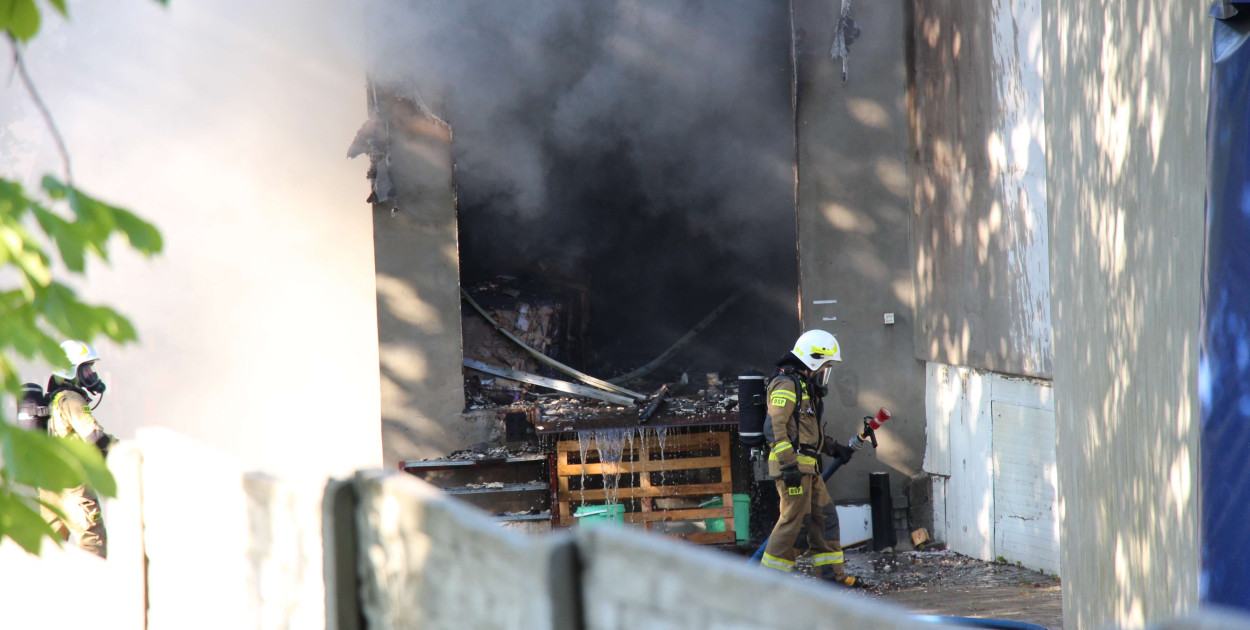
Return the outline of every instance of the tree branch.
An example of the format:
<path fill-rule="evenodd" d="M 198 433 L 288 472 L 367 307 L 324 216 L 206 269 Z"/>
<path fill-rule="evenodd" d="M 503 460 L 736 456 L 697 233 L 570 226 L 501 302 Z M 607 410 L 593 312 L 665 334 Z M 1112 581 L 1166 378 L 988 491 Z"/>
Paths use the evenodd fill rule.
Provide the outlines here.
<path fill-rule="evenodd" d="M 41 98 L 27 70 L 17 42 L 9 35 L 9 42 L 13 52 L 14 65 L 33 101 L 39 110 L 47 125 L 56 143 L 57 148 L 63 161 L 67 187 L 73 192 L 74 188 L 70 158 L 64 141 L 48 109 Z"/>

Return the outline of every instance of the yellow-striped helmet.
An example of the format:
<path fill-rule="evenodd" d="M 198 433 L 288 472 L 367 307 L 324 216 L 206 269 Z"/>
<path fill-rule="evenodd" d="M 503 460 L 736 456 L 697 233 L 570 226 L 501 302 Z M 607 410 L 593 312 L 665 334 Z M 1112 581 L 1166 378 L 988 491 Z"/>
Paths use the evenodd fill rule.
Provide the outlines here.
<path fill-rule="evenodd" d="M 805 332 L 798 338 L 791 353 L 802 361 L 808 368 L 814 371 L 819 369 L 830 361 L 841 361 L 839 344 L 835 336 L 827 331 L 817 329 Z"/>

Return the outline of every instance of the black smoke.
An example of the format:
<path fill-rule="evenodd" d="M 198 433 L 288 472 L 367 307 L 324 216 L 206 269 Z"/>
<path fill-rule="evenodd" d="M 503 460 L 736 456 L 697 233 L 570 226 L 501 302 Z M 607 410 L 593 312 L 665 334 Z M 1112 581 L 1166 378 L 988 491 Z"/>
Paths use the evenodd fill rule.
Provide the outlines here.
<path fill-rule="evenodd" d="M 734 370 L 771 361 L 787 349 L 796 331 L 797 269 L 794 200 L 789 8 L 786 2 L 763 0 L 413 0 L 401 8 L 375 8 L 370 34 L 375 38 L 372 79 L 410 96 L 452 125 L 459 200 L 462 280 L 467 286 L 499 274 L 566 279 L 587 286 L 591 302 L 590 370 L 623 371 L 655 357 L 739 287 L 756 287 L 670 366 L 670 370 Z"/>

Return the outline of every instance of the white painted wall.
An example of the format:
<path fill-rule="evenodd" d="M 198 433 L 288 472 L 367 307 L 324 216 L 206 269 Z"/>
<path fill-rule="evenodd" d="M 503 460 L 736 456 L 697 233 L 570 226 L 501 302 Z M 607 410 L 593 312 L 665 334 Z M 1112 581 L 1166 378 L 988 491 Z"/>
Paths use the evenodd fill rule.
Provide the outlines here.
<path fill-rule="evenodd" d="M 1019 316 L 1011 321 L 1006 339 L 1016 347 L 1022 358 L 1021 374 L 1049 375 L 1052 357 L 1050 315 L 1049 251 L 1047 229 L 1045 142 L 1041 0 L 1003 0 L 988 4 L 992 22 L 993 62 L 991 71 L 996 109 L 987 148 L 991 175 L 996 181 L 996 194 L 987 223 L 977 229 L 1003 233 L 1016 246 L 1007 252 L 1006 261 L 1013 282 L 1005 299 Z"/>
<path fill-rule="evenodd" d="M 954 551 L 985 560 L 1001 557 L 1028 567 L 1053 573 L 1059 573 L 1059 527 L 1053 398 L 1051 386 L 1044 381 L 1014 377 L 930 362 L 927 367 L 927 400 L 928 436 L 924 470 L 933 478 L 934 536 Z"/>
<path fill-rule="evenodd" d="M 347 147 L 365 116 L 364 69 L 360 60 L 358 18 L 349 1 L 229 0 L 171 2 L 167 9 L 150 0 L 70 1 L 70 23 L 48 10 L 42 32 L 25 53 L 29 68 L 68 145 L 79 186 L 154 222 L 164 232 L 166 254 L 151 262 L 118 252 L 112 267 L 94 266 L 81 292 L 89 299 L 115 306 L 133 319 L 142 342 L 121 349 L 100 343 L 109 391 L 97 413 L 107 430 L 129 439 L 139 427 L 166 426 L 239 456 L 243 466 L 288 475 L 344 472 L 381 463 L 377 325 L 370 207 L 364 162 L 345 159 Z M 53 144 L 19 80 L 0 85 L 0 173 L 30 182 L 62 169 Z M 0 72 L 12 74 L 7 54 Z M 46 378 L 45 365 L 30 378 Z"/>

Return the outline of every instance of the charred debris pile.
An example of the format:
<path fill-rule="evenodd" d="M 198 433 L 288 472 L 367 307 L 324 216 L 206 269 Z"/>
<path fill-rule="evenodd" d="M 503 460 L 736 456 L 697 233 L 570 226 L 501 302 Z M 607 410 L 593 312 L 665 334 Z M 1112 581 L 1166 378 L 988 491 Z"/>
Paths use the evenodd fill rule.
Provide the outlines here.
<path fill-rule="evenodd" d="M 523 446 L 525 435 L 543 436 L 642 427 L 701 427 L 736 424 L 737 383 L 717 373 L 682 373 L 667 363 L 687 343 L 738 299 L 735 295 L 718 306 L 701 322 L 651 362 L 606 380 L 593 377 L 572 366 L 584 367 L 589 350 L 587 340 L 589 310 L 585 290 L 577 285 L 519 280 L 503 277 L 464 290 L 464 351 L 466 406 L 469 410 L 497 410 L 505 422 L 508 442 L 514 449 Z M 480 448 L 456 454 L 463 457 L 486 457 Z M 491 455 L 503 455 L 509 447 L 493 447 Z"/>

